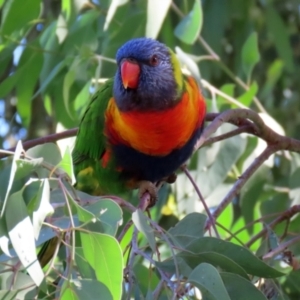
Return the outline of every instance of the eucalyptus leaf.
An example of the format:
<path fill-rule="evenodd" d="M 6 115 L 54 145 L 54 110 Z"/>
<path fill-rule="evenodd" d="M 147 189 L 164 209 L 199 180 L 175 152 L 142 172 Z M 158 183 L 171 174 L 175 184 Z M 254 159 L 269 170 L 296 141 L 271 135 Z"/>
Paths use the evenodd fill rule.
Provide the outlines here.
<path fill-rule="evenodd" d="M 17 144 L 13 158 L 13 162 L 12 160 L 10 175 L 8 180 L 6 192 L 2 207 L 1 213 L 1 217 L 3 217 L 5 210 L 6 206 L 10 191 L 12 187 L 17 169 L 17 165 L 16 161 L 20 158 L 22 152 L 24 151 L 22 145 L 21 141 L 20 140 Z"/>
<path fill-rule="evenodd" d="M 144 234 L 151 248 L 154 253 L 156 252 L 156 243 L 153 229 L 150 226 L 147 219 L 143 213 L 140 209 L 137 209 L 132 215 L 132 220 L 135 225 L 138 229 L 138 230 Z"/>
<path fill-rule="evenodd" d="M 27 209 L 23 200 L 22 194 L 23 190 L 10 195 L 9 199 L 5 213 L 5 217 L 9 236 L 11 242 L 20 260 L 35 283 L 38 287 L 40 285 L 44 277 L 43 272 L 37 258 L 35 247 L 34 229 L 31 221 L 27 212 Z"/>
<path fill-rule="evenodd" d="M 194 269 L 188 278 L 188 281 L 200 289 L 203 299 L 208 300 L 220 300 L 218 299 L 227 300 L 232 300 L 229 296 L 222 280 L 217 270 L 211 265 L 206 263 L 202 263 Z"/>
<path fill-rule="evenodd" d="M 202 27 L 203 19 L 203 14 L 202 10 L 201 3 L 199 0 L 195 0 L 193 8 L 191 12 L 185 17 L 183 19 L 176 27 L 174 32 L 177 37 L 184 42 L 188 44 L 193 44 L 196 40 L 200 33 Z"/>
<path fill-rule="evenodd" d="M 245 270 L 247 273 L 258 276 L 268 278 L 278 277 L 283 275 L 282 273 L 271 267 L 258 258 L 247 249 L 241 246 L 236 245 L 230 242 L 224 241 L 216 238 L 210 237 L 202 237 L 188 245 L 186 250 L 196 254 L 206 253 L 211 251 L 225 256 L 232 260 Z"/>
<path fill-rule="evenodd" d="M 248 38 L 243 46 L 242 51 L 242 61 L 243 69 L 248 79 L 250 78 L 254 67 L 258 62 L 260 60 L 260 56 L 258 48 L 258 40 L 257 33 L 253 32 Z"/>
<path fill-rule="evenodd" d="M 114 300 L 119 300 L 121 296 L 122 292 L 123 268 L 123 258 L 121 249 L 119 244 L 116 239 L 110 236 L 105 234 L 95 233 L 87 233 L 81 232 L 80 234 L 84 256 L 94 270 L 96 274 L 97 280 L 105 285 L 109 290 Z"/>
<path fill-rule="evenodd" d="M 235 300 L 267 300 L 267 299 L 263 294 L 263 293 L 259 291 L 257 287 L 256 287 L 249 281 L 235 274 L 234 274 L 222 272 L 220 274 L 230 298 L 230 299 Z"/>
<path fill-rule="evenodd" d="M 181 247 L 185 247 L 189 244 L 196 239 L 204 235 L 204 229 L 207 218 L 204 214 L 196 213 L 190 213 L 177 223 L 175 227 L 170 228 L 168 232 L 172 237 Z"/>
<path fill-rule="evenodd" d="M 23 27 L 28 26 L 29 22 L 34 19 L 38 18 L 41 8 L 40 4 L 40 0 L 32 0 L 24 2 L 21 0 L 14 0 L 9 2 L 9 9 L 5 16 L 5 18 L 2 22 L 2 34 L 9 35 L 15 31 L 19 30 Z M 22 9 L 19 8 L 22 7 Z"/>
<path fill-rule="evenodd" d="M 148 0 L 147 3 L 147 17 L 146 32 L 146 36 L 152 38 L 157 38 L 157 36 L 160 30 L 167 13 L 172 2 L 172 0 L 163 0 L 165 1 L 157 0 Z"/>

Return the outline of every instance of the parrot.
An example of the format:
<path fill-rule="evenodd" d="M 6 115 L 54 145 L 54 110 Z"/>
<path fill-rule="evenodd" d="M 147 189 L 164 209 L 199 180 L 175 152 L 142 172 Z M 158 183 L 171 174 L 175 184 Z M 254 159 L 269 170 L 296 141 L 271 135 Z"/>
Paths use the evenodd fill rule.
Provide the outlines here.
<path fill-rule="evenodd" d="M 106 81 L 92 97 L 82 117 L 77 134 L 74 149 L 72 153 L 76 183 L 75 188 L 92 195 L 118 194 L 124 191 L 139 188 L 141 195 L 148 191 L 155 203 L 157 197 L 155 183 L 168 179 L 180 166 L 184 164 L 193 153 L 194 147 L 203 130 L 206 108 L 205 100 L 195 79 L 182 73 L 180 63 L 175 53 L 164 44 L 154 39 L 142 37 L 130 40 L 120 47 L 116 54 L 117 70 L 114 77 Z"/>

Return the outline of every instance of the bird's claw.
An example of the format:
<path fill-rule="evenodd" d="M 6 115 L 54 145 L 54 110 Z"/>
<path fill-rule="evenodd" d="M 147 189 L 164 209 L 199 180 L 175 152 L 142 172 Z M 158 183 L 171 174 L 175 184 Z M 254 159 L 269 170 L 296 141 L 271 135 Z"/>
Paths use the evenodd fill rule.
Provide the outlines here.
<path fill-rule="evenodd" d="M 157 189 L 155 185 L 152 182 L 148 181 L 139 181 L 138 185 L 139 187 L 138 195 L 140 200 L 147 191 L 150 195 L 150 202 L 148 206 L 148 208 L 154 206 L 157 201 L 158 197 L 157 193 Z"/>

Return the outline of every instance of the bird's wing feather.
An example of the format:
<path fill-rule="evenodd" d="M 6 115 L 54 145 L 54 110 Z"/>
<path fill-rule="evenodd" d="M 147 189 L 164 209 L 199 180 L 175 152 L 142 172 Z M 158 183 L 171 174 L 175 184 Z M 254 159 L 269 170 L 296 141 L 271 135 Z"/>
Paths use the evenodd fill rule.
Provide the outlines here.
<path fill-rule="evenodd" d="M 109 101 L 112 96 L 113 79 L 108 79 L 93 96 L 82 118 L 76 140 L 75 146 L 73 152 L 73 162 L 75 166 L 87 159 L 100 159 L 105 151 L 105 144 L 106 138 L 104 134 L 105 116 L 105 111 L 107 107 Z"/>

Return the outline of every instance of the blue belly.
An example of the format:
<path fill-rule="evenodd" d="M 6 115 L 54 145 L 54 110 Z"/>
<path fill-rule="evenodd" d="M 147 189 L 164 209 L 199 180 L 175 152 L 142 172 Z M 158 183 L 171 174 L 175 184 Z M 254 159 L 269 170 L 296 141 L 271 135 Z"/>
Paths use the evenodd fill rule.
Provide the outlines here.
<path fill-rule="evenodd" d="M 177 170 L 182 164 L 186 162 L 193 152 L 194 146 L 201 134 L 203 126 L 196 130 L 190 139 L 182 148 L 173 150 L 171 153 L 165 156 L 152 156 L 144 154 L 132 148 L 125 145 L 112 145 L 112 152 L 118 166 L 120 166 L 122 170 L 122 177 L 130 179 L 145 180 L 153 182 L 161 180 L 163 178 L 168 176 Z"/>

